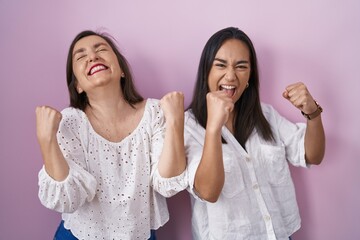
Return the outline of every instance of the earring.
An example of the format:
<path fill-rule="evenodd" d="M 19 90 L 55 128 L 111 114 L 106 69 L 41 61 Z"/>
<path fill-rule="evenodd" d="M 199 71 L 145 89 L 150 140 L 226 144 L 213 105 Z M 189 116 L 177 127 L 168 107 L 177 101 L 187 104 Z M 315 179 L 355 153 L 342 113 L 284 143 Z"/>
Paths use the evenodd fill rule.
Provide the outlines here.
<path fill-rule="evenodd" d="M 247 89 L 249 86 L 249 82 L 247 82 L 246 87 Z"/>
<path fill-rule="evenodd" d="M 126 78 L 125 77 L 124 71 L 121 75 L 122 78 Z"/>

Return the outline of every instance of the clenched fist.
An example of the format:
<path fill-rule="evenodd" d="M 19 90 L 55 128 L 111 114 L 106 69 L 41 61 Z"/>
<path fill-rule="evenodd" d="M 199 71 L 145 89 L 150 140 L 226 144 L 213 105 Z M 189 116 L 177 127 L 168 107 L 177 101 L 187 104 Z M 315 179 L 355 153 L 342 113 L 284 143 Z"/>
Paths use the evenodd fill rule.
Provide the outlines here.
<path fill-rule="evenodd" d="M 55 109 L 52 108 L 47 106 L 41 106 L 36 108 L 36 120 L 37 136 L 38 140 L 40 143 L 44 142 L 48 142 L 53 139 L 56 138 L 56 134 L 58 130 L 60 121 L 61 121 L 62 117 L 61 113 Z"/>
<path fill-rule="evenodd" d="M 301 82 L 299 82 L 290 85 L 286 87 L 285 91 L 283 93 L 283 97 L 290 101 L 291 103 L 301 111 L 307 114 L 309 114 L 315 112 L 317 108 L 317 106 L 313 98 L 307 88 L 305 84 Z"/>
<path fill-rule="evenodd" d="M 184 118 L 184 97 L 183 93 L 179 92 L 171 92 L 167 94 L 160 100 L 160 105 L 164 113 L 165 118 L 167 122 L 179 120 L 183 122 Z"/>
<path fill-rule="evenodd" d="M 206 130 L 209 127 L 213 129 L 219 129 L 224 125 L 225 125 L 229 118 L 230 114 L 233 110 L 234 108 L 234 104 L 231 98 L 223 91 L 216 91 L 212 92 L 209 92 L 206 97 L 207 103 L 208 118 L 207 119 L 207 125 Z"/>

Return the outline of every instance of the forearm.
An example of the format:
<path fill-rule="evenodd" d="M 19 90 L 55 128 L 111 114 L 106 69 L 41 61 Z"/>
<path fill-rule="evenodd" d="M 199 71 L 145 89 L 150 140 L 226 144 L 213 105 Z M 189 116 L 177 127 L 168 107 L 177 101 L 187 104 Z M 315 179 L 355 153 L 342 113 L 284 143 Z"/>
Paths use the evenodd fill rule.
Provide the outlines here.
<path fill-rule="evenodd" d="M 45 168 L 48 175 L 52 177 L 53 179 L 57 181 L 61 181 L 65 179 L 68 175 L 69 173 L 69 167 L 61 151 L 57 141 L 55 137 L 54 139 L 47 141 L 40 142 L 40 146 L 43 159 Z"/>
<path fill-rule="evenodd" d="M 183 173 L 186 167 L 186 163 L 184 143 L 184 123 L 183 119 L 178 121 L 166 121 L 166 127 L 165 136 L 163 148 L 158 165 L 158 169 L 161 176 L 165 178 L 168 178 L 180 175 L 182 173 Z"/>
<path fill-rule="evenodd" d="M 325 152 L 325 135 L 323 126 L 321 118 L 321 115 L 311 120 L 307 120 L 307 126 L 305 136 L 305 158 L 307 163 L 310 164 L 320 164 L 324 156 Z"/>
<path fill-rule="evenodd" d="M 86 201 L 91 201 L 94 197 L 96 193 L 97 186 L 97 182 L 94 176 L 93 176 L 81 167 L 76 164 L 74 164 L 70 173 L 66 180 L 67 181 L 57 181 L 48 175 L 47 171 L 43 168 L 39 173 L 39 192 L 38 196 L 43 205 L 50 209 L 63 213 L 70 213 L 75 211 L 81 207 Z"/>
<path fill-rule="evenodd" d="M 194 185 L 195 189 L 201 198 L 210 202 L 216 202 L 221 193 L 224 182 L 225 177 L 223 164 L 222 151 L 221 132 L 219 131 L 211 132 L 207 130 L 205 136 L 205 140 L 202 157 L 199 165 L 196 172 L 195 177 Z"/>

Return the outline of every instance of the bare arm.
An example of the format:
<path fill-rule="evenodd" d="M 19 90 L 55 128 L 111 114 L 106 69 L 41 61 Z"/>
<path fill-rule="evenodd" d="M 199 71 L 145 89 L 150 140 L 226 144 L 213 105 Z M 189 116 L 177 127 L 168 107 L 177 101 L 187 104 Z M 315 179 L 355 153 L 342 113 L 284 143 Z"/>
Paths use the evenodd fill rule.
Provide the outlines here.
<path fill-rule="evenodd" d="M 37 137 L 40 147 L 46 171 L 54 180 L 61 181 L 65 179 L 68 175 L 69 171 L 69 167 L 59 147 L 56 135 L 62 117 L 60 112 L 50 107 L 45 106 L 41 106 L 36 108 L 36 117 Z"/>
<path fill-rule="evenodd" d="M 163 97 L 160 102 L 160 104 L 165 116 L 165 128 L 166 128 L 163 148 L 158 165 L 158 169 L 161 176 L 167 178 L 174 177 L 179 175 L 184 172 L 186 167 L 186 163 L 184 143 L 184 97 L 182 93 L 178 92 L 171 92 Z"/>
<path fill-rule="evenodd" d="M 307 120 L 307 127 L 305 135 L 305 156 L 307 163 L 311 164 L 315 164 L 317 165 L 321 163 L 323 159 L 325 152 L 325 135 L 322 123 L 321 115 L 311 120 Z"/>
<path fill-rule="evenodd" d="M 207 102 L 208 118 L 206 128 L 204 147 L 201 159 L 195 175 L 194 187 L 201 198 L 210 202 L 216 202 L 221 193 L 225 179 L 224 167 L 222 155 L 221 128 L 228 120 L 230 112 L 233 110 L 233 104 L 230 98 L 227 97 L 225 93 L 219 91 L 217 92 L 212 92 L 207 94 Z"/>
<path fill-rule="evenodd" d="M 321 114 L 313 119 L 307 121 L 307 126 L 305 136 L 305 159 L 308 164 L 314 164 L 318 165 L 322 162 L 325 152 L 325 135 L 321 117 Z M 283 94 L 284 98 L 288 99 L 292 104 L 300 110 L 307 114 L 315 112 L 317 108 L 315 101 L 306 87 L 303 83 L 296 83 L 288 86 Z"/>

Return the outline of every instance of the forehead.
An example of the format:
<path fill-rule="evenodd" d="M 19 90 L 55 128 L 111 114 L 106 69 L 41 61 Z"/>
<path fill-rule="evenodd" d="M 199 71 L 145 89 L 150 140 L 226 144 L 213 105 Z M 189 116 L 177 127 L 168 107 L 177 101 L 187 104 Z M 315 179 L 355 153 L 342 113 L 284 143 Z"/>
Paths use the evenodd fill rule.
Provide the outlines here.
<path fill-rule="evenodd" d="M 99 44 L 102 44 L 109 45 L 106 41 L 106 40 L 99 36 L 95 35 L 91 35 L 80 39 L 81 40 L 78 40 L 74 46 L 73 52 L 74 52 L 79 49 L 86 48 L 91 48 Z"/>
<path fill-rule="evenodd" d="M 228 39 L 230 40 L 226 40 L 221 46 L 216 54 L 215 58 L 244 58 L 249 59 L 250 52 L 246 44 L 243 42 L 237 39 Z"/>

